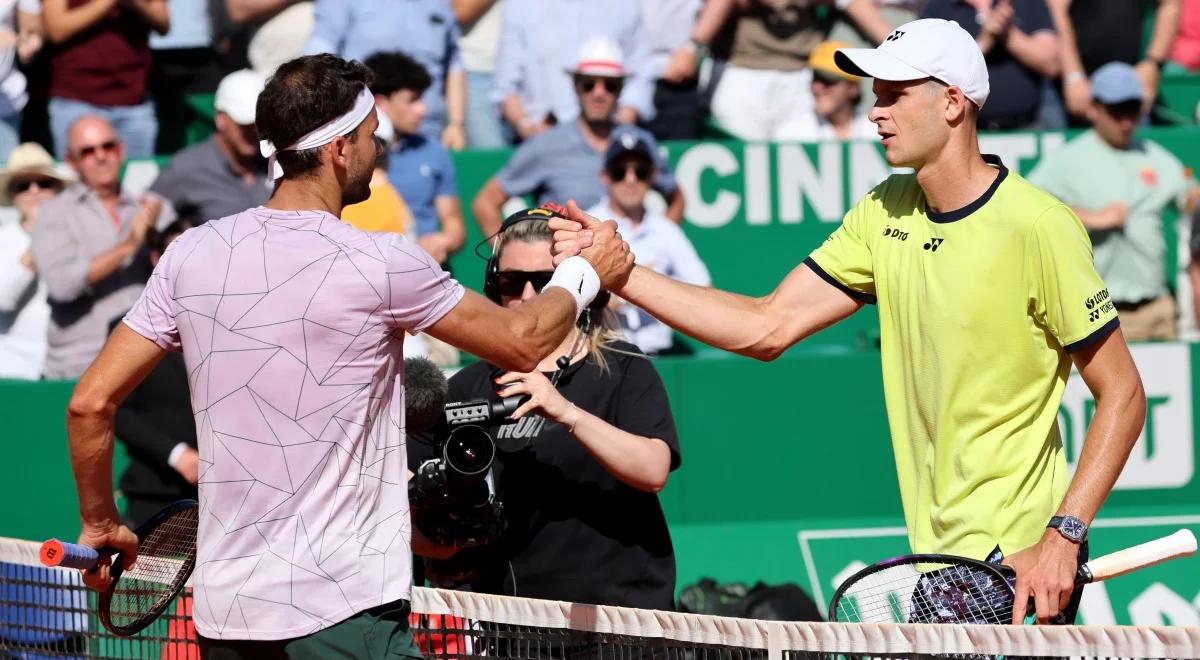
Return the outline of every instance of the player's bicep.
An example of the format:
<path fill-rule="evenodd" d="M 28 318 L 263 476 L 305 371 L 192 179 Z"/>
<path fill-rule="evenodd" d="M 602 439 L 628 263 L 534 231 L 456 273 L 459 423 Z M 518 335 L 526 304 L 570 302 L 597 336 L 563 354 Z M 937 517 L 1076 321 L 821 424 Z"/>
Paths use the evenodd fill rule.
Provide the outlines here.
<path fill-rule="evenodd" d="M 763 302 L 775 334 L 782 338 L 784 346 L 789 346 L 851 315 L 867 302 L 849 294 L 844 288 L 833 284 L 806 262 L 794 269 Z"/>
<path fill-rule="evenodd" d="M 1140 382 L 1140 376 L 1122 332 L 1119 327 L 1093 343 L 1072 353 L 1071 357 L 1080 375 L 1097 400 L 1102 399 L 1105 393 L 1127 390 Z"/>
<path fill-rule="evenodd" d="M 74 409 L 82 402 L 85 410 L 95 410 L 100 405 L 107 404 L 113 411 L 153 369 L 167 352 L 154 341 L 144 336 L 124 324 L 118 324 L 98 356 L 77 383 L 73 399 Z"/>

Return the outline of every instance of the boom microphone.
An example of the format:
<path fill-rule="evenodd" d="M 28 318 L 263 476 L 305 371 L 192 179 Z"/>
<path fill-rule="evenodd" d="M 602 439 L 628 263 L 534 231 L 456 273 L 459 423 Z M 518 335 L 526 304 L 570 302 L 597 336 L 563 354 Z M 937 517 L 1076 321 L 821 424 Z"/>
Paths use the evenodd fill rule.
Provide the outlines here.
<path fill-rule="evenodd" d="M 404 360 L 404 369 L 406 430 L 410 433 L 419 433 L 435 427 L 441 420 L 445 398 L 448 390 L 448 383 L 442 370 L 429 359 L 422 357 L 411 357 Z"/>

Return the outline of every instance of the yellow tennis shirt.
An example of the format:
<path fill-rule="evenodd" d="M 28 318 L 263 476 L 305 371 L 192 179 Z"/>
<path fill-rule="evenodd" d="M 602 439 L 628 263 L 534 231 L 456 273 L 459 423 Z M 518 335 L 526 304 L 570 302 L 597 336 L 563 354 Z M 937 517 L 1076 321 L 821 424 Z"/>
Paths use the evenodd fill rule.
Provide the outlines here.
<path fill-rule="evenodd" d="M 1067 467 L 1056 418 L 1071 364 L 1068 353 L 1097 341 L 1117 327 L 1117 314 L 1092 261 L 1091 244 L 1082 223 L 1065 205 L 1004 167 L 997 158 L 984 157 L 1000 174 L 984 196 L 958 211 L 939 213 L 929 210 L 914 174 L 890 176 L 847 213 L 841 226 L 804 262 L 824 279 L 858 299 L 879 305 L 884 390 L 905 517 L 913 552 L 941 552 L 983 559 L 998 545 L 1009 555 L 1038 541 L 1069 485 Z"/>

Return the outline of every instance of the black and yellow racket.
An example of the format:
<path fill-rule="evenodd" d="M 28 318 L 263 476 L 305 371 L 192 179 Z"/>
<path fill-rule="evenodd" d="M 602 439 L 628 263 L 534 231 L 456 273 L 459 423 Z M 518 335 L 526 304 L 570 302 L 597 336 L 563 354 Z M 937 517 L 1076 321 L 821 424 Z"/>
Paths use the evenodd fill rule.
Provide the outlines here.
<path fill-rule="evenodd" d="M 142 630 L 155 620 L 183 588 L 195 565 L 198 522 L 198 503 L 193 500 L 180 500 L 169 505 L 135 530 L 138 540 L 138 553 L 135 563 L 128 569 L 124 569 L 121 554 L 53 539 L 43 543 L 39 556 L 44 565 L 89 570 L 106 562 L 110 563 L 111 584 L 99 597 L 99 617 L 106 628 L 116 636 L 130 636 Z"/>
<path fill-rule="evenodd" d="M 874 623 L 925 623 L 1010 624 L 1013 618 L 1015 573 L 1009 566 L 942 554 L 914 554 L 884 560 L 859 571 L 844 581 L 835 593 L 829 608 L 830 621 Z M 1075 581 L 1082 584 L 1106 580 L 1168 560 L 1193 554 L 1197 548 L 1197 540 L 1190 530 L 1183 529 L 1171 535 L 1102 556 L 1079 566 Z"/>

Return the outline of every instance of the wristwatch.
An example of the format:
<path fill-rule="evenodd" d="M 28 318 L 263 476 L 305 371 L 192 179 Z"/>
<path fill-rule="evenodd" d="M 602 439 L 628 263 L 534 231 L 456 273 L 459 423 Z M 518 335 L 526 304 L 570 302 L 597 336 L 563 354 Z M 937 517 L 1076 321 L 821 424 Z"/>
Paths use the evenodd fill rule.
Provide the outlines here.
<path fill-rule="evenodd" d="M 1046 527 L 1055 529 L 1065 538 L 1077 544 L 1082 542 L 1087 537 L 1088 525 L 1082 520 L 1073 516 L 1053 516 Z"/>

